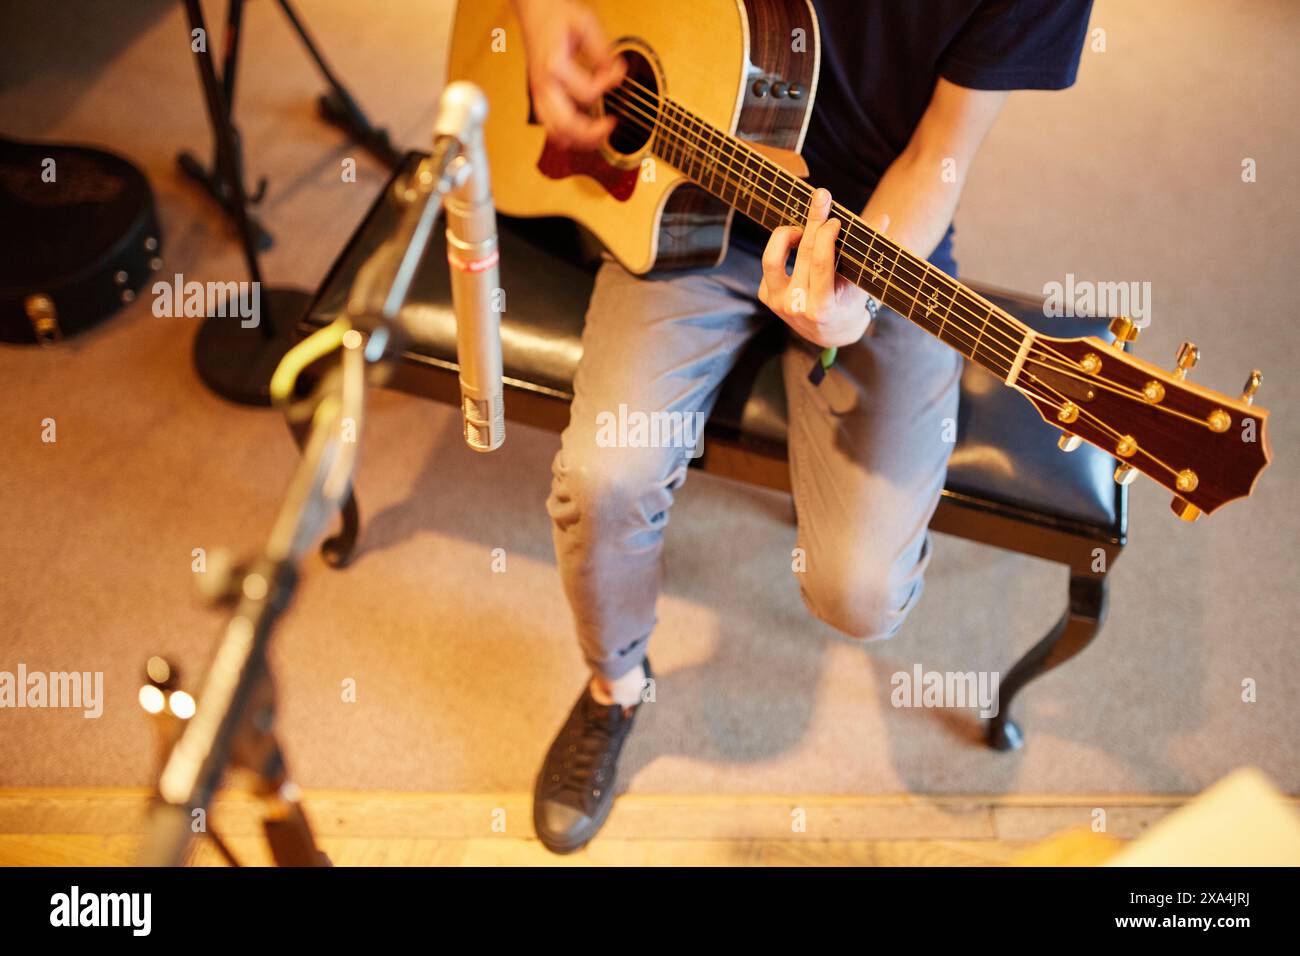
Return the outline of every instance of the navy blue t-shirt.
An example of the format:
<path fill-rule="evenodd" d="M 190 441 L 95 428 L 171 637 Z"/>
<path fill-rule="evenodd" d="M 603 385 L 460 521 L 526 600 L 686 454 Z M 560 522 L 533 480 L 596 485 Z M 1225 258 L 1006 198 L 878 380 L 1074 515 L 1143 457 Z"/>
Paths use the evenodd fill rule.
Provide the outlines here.
<path fill-rule="evenodd" d="M 979 90 L 1062 89 L 1074 83 L 1093 0 L 814 0 L 820 27 L 820 73 L 812 116 L 802 153 L 810 168 L 809 183 L 829 188 L 835 200 L 856 211 L 861 210 L 887 168 L 905 148 L 928 105 L 939 76 L 958 85 Z M 930 259 L 938 267 L 955 276 L 951 226 Z M 757 229 L 736 231 L 742 244 L 753 247 Z"/>

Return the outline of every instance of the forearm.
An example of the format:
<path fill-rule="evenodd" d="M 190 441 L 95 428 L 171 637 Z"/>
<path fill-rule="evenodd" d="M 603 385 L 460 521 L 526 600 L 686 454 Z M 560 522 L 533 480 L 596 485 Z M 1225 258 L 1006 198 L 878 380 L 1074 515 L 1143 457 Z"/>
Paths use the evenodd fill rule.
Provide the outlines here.
<path fill-rule="evenodd" d="M 889 167 L 864 209 L 864 218 L 874 224 L 888 216 L 888 235 L 901 245 L 927 258 L 941 241 L 954 215 L 972 162 L 1008 95 L 999 91 L 979 91 L 963 88 L 941 78 L 937 82 L 931 101 L 905 149 Z"/>
<path fill-rule="evenodd" d="M 863 218 L 869 223 L 881 223 L 888 217 L 887 234 L 897 243 L 923 257 L 928 257 L 942 240 L 955 213 L 965 179 L 964 171 L 955 171 L 952 176 L 944 176 L 944 160 L 953 158 L 928 155 L 921 152 L 905 151 L 889 167 L 871 196 L 863 212 Z"/>

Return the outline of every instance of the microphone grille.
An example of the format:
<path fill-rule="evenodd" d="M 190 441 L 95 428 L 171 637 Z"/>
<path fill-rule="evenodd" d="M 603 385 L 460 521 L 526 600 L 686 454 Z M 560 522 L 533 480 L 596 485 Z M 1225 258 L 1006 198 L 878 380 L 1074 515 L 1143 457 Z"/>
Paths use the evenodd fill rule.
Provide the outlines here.
<path fill-rule="evenodd" d="M 462 395 L 462 408 L 465 431 L 465 440 L 472 450 L 484 452 L 491 451 L 500 446 L 504 439 L 504 416 L 503 397 L 499 392 L 490 399 L 476 399 L 466 395 Z"/>

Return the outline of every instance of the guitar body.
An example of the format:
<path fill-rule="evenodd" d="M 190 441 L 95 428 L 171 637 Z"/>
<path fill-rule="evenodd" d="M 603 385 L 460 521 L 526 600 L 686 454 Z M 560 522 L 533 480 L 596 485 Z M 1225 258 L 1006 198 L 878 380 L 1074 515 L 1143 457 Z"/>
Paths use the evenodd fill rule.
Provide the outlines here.
<path fill-rule="evenodd" d="M 598 153 L 574 153 L 553 147 L 533 114 L 522 34 L 510 0 L 465 0 L 457 5 L 448 79 L 472 81 L 486 91 L 491 107 L 485 133 L 497 207 L 514 216 L 567 216 L 587 227 L 625 267 L 634 272 L 716 266 L 725 253 L 733 209 L 648 152 L 648 146 L 625 140 L 626 151 L 607 148 Z M 817 21 L 810 0 L 665 0 L 636 4 L 620 0 L 588 0 L 605 29 L 647 85 L 690 106 L 702 118 L 748 142 L 796 152 L 801 148 L 811 113 L 819 65 Z"/>

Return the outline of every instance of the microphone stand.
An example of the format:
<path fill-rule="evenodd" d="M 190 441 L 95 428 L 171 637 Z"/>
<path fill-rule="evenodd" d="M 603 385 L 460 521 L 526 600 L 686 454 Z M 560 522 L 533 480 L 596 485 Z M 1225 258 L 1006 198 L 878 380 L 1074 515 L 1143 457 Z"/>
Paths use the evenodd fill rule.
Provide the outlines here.
<path fill-rule="evenodd" d="M 278 516 L 264 553 L 243 573 L 232 576 L 227 592 L 237 604 L 206 676 L 193 716 L 185 723 L 163 766 L 141 862 L 149 867 L 181 864 L 193 833 L 206 831 L 206 813 L 229 766 L 250 772 L 256 781 L 255 792 L 265 800 L 264 831 L 276 863 L 285 866 L 329 865 L 317 847 L 299 803 L 297 787 L 289 781 L 284 754 L 275 733 L 275 690 L 267 655 L 274 628 L 289 605 L 298 580 L 298 561 L 337 509 L 355 466 L 357 442 L 343 442 L 342 420 L 350 417 L 360 428 L 364 393 L 364 358 L 359 349 L 345 349 L 340 367 L 319 383 L 307 449 Z M 234 859 L 219 840 L 218 846 L 232 863 Z"/>
<path fill-rule="evenodd" d="M 258 328 L 253 330 L 232 319 L 231 303 L 203 321 L 194 343 L 194 362 L 200 378 L 211 390 L 231 401 L 248 405 L 269 405 L 269 380 L 279 362 L 295 342 L 297 323 L 308 307 L 310 296 L 300 289 L 263 287 L 258 255 L 273 244 L 272 238 L 248 209 L 260 202 L 266 190 L 266 178 L 261 178 L 251 196 L 245 188 L 242 143 L 232 115 L 245 0 L 228 0 L 222 71 L 218 76 L 200 0 L 184 0 L 192 38 L 197 31 L 204 41 L 194 52 L 213 136 L 213 164 L 210 170 L 188 151 L 177 156 L 182 171 L 201 185 L 235 221 L 250 281 L 258 291 Z M 323 118 L 347 132 L 355 141 L 392 170 L 401 160 L 385 130 L 373 127 L 330 68 L 288 0 L 278 0 L 282 10 L 331 89 L 317 100 Z"/>
<path fill-rule="evenodd" d="M 192 716 L 174 734 L 159 780 L 140 862 L 150 867 L 182 864 L 194 832 L 207 832 L 206 813 L 229 767 L 252 772 L 256 792 L 265 800 L 264 831 L 277 865 L 324 866 L 330 862 L 316 845 L 275 733 L 275 691 L 267 657 L 274 628 L 290 603 L 297 583 L 299 562 L 348 497 L 357 460 L 367 378 L 383 379 L 404 338 L 398 317 L 429 244 L 444 198 L 468 172 L 458 139 L 440 135 L 432 152 L 405 181 L 394 186 L 406 208 L 395 232 L 359 271 L 345 315 L 297 345 L 283 360 L 270 384 L 271 397 L 290 402 L 298 376 L 306 367 L 338 350 L 342 354 L 336 366 L 323 376 L 309 400 L 311 424 L 302 459 L 262 555 L 246 570 L 231 576 L 223 592 L 237 605 L 207 673 Z M 155 691 L 156 715 L 173 699 Z M 219 850 L 233 864 L 234 856 L 213 832 Z M 158 692 L 171 688 L 156 680 Z"/>
<path fill-rule="evenodd" d="M 278 0 L 281 10 L 329 87 L 316 101 L 321 117 L 338 128 L 390 170 L 397 170 L 402 158 L 384 128 L 374 126 L 324 58 L 318 46 L 288 0 Z M 242 27 L 244 0 L 228 0 L 223 60 L 220 78 L 224 107 L 220 114 L 221 121 L 229 126 L 235 142 L 237 163 L 242 167 L 242 149 L 232 116 Z M 224 168 L 214 122 L 213 164 L 206 168 L 200 160 L 188 151 L 180 153 L 177 158 L 182 171 L 202 187 L 238 223 L 238 213 L 235 208 L 234 184 Z M 258 250 L 265 251 L 273 245 L 273 238 L 254 220 L 252 224 Z M 258 205 L 265 194 L 266 181 L 263 176 L 247 199 L 248 205 Z M 201 11 L 197 18 L 186 0 L 191 29 L 202 28 Z M 196 57 L 211 55 L 205 50 L 196 51 Z M 242 185 L 242 174 L 238 181 Z"/>

